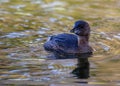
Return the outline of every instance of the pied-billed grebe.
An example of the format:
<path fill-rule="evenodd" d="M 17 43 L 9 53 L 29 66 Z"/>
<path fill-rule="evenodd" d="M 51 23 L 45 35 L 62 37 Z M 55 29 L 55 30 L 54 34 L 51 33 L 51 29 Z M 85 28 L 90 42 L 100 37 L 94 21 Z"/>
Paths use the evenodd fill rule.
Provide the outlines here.
<path fill-rule="evenodd" d="M 76 21 L 73 28 L 70 32 L 74 33 L 76 34 L 71 34 L 65 33 L 51 36 L 47 42 L 45 42 L 44 47 L 45 50 L 51 52 L 59 57 L 55 57 L 58 58 L 69 58 L 69 56 L 72 56 L 74 58 L 73 56 L 80 54 L 87 53 L 92 53 L 92 49 L 89 45 L 89 38 L 90 32 L 90 28 L 89 24 L 85 21 L 81 20 L 77 21 Z"/>

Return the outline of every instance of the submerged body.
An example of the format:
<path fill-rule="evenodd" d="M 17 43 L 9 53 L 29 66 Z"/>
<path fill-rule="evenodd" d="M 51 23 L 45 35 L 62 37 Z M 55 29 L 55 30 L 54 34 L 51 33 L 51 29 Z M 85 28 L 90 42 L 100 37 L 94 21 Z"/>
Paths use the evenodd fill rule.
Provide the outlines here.
<path fill-rule="evenodd" d="M 73 58 L 78 55 L 84 53 L 92 53 L 92 49 L 89 45 L 88 40 L 89 42 L 89 38 L 90 28 L 88 27 L 88 23 L 87 23 L 83 21 L 78 21 L 75 23 L 75 27 L 70 31 L 75 33 L 76 34 L 71 34 L 65 33 L 51 36 L 48 41 L 44 44 L 44 48 L 45 50 L 50 52 L 54 54 L 56 57 L 57 58 L 71 58 L 71 57 Z M 81 27 L 81 25 L 87 28 L 83 29 L 85 28 L 81 29 L 78 27 Z"/>

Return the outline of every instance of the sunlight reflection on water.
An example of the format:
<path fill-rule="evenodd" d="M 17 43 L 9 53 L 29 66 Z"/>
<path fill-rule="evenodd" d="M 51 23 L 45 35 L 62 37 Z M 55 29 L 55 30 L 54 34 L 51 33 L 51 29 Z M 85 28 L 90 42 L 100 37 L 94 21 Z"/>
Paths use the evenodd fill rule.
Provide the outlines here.
<path fill-rule="evenodd" d="M 119 1 L 110 0 L 110 1 L 106 0 L 102 1 L 80 0 L 68 0 L 64 1 L 64 0 L 59 1 L 55 0 L 26 0 L 20 1 L 14 0 L 16 1 L 8 0 L 0 0 L 0 81 L 0 85 L 28 85 L 59 86 L 77 86 L 81 85 L 90 86 L 96 85 L 109 86 L 120 85 L 120 70 L 119 66 L 120 58 L 119 60 L 120 54 L 120 21 L 119 14 L 120 16 L 119 7 Z M 68 33 L 70 28 L 71 28 L 74 21 L 79 20 L 77 19 L 82 19 L 86 20 L 90 23 L 92 31 L 90 41 L 91 46 L 93 47 L 95 51 L 93 57 L 90 58 L 90 78 L 84 80 L 82 79 L 78 79 L 72 74 L 69 73 L 76 68 L 77 59 L 56 60 L 50 60 L 46 59 L 47 54 L 43 48 L 43 43 L 48 39 L 46 38 L 50 35 L 66 32 Z"/>

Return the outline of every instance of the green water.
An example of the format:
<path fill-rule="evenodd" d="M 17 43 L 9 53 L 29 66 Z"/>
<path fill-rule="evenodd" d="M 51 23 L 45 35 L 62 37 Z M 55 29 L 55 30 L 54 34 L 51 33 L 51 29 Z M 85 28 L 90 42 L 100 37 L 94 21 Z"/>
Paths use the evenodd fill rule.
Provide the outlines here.
<path fill-rule="evenodd" d="M 43 86 L 78 86 L 82 85 L 89 86 L 94 86 L 98 85 L 107 86 L 113 86 L 120 85 L 120 41 L 120 0 L 0 0 L 0 82 L 1 86 L 25 86 L 30 85 L 30 86 L 34 85 Z M 90 68 L 90 78 L 85 80 L 73 78 L 70 73 L 75 67 L 77 62 L 76 59 L 56 60 L 46 60 L 45 57 L 49 54 L 43 50 L 43 44 L 46 40 L 49 35 L 57 34 L 59 33 L 68 32 L 72 27 L 74 22 L 80 19 L 85 20 L 89 23 L 91 27 L 91 31 L 90 44 L 94 49 L 94 55 L 89 60 L 91 65 Z"/>

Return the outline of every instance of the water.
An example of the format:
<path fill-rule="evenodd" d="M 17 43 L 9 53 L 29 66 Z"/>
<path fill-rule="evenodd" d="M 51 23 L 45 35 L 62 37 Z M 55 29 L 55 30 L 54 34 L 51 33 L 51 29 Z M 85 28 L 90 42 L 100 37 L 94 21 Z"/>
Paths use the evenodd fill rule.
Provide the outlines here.
<path fill-rule="evenodd" d="M 27 86 L 31 85 L 46 86 L 81 86 L 79 85 L 88 86 L 113 86 L 120 85 L 120 70 L 119 66 L 120 58 L 119 60 L 120 54 L 120 8 L 120 1 L 118 0 L 79 0 L 24 0 L 20 1 L 16 0 L 0 0 L 0 85 L 3 86 L 9 85 L 7 86 Z M 91 27 L 92 32 L 91 30 L 90 45 L 95 49 L 94 54 L 89 60 L 90 66 L 89 73 L 90 77 L 87 79 L 79 79 L 70 73 L 77 67 L 77 59 L 71 59 L 51 60 L 47 60 L 46 57 L 49 54 L 43 50 L 43 44 L 47 39 L 47 37 L 51 35 L 65 32 L 69 32 L 73 25 L 74 21 L 79 20 L 77 19 L 82 19 L 88 21 Z"/>

